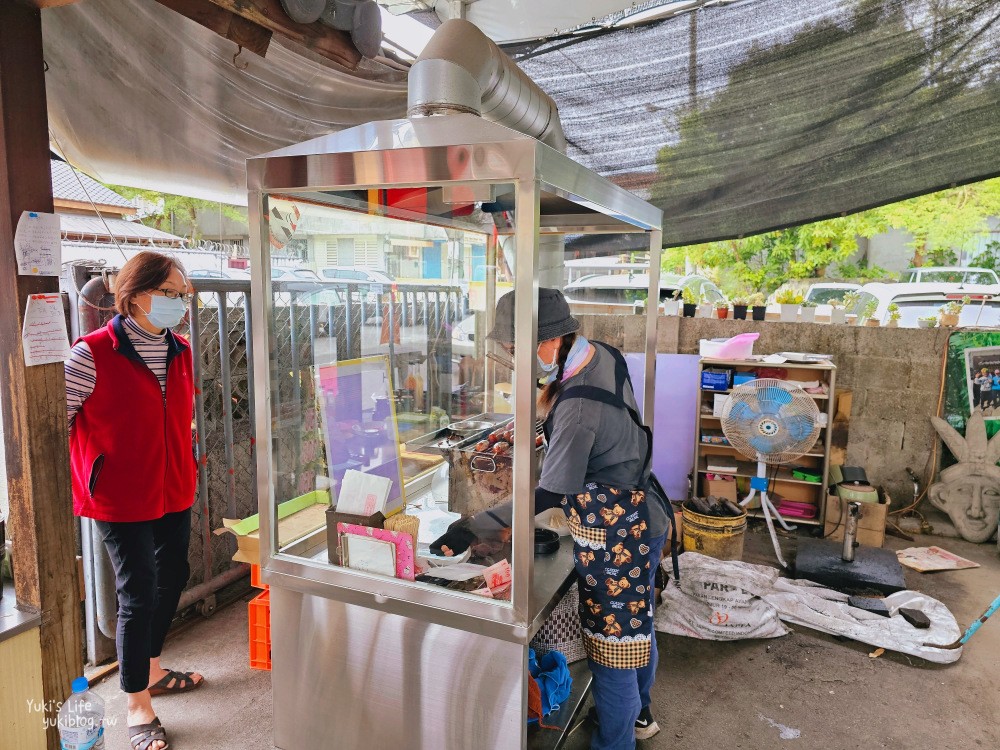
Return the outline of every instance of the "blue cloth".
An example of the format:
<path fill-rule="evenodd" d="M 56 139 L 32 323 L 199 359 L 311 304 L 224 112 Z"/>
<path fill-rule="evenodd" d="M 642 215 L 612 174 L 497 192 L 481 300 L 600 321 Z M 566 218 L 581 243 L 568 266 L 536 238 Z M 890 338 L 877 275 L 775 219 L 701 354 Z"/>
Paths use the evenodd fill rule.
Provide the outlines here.
<path fill-rule="evenodd" d="M 543 717 L 559 709 L 561 704 L 569 697 L 572 686 L 572 678 L 569 671 L 566 657 L 559 651 L 549 651 L 538 660 L 533 649 L 529 649 L 529 672 L 539 685 L 542 701 L 542 709 Z"/>
<path fill-rule="evenodd" d="M 620 669 L 610 668 L 588 660 L 593 679 L 592 686 L 594 700 L 598 718 L 598 725 L 592 735 L 591 750 L 631 750 L 635 748 L 635 723 L 642 708 L 651 705 L 650 691 L 655 680 L 658 657 L 655 631 L 652 638 L 650 659 L 647 665 L 638 669 Z M 650 539 L 649 546 L 650 577 L 649 582 L 651 591 L 655 591 L 655 578 L 666 540 L 666 534 Z"/>

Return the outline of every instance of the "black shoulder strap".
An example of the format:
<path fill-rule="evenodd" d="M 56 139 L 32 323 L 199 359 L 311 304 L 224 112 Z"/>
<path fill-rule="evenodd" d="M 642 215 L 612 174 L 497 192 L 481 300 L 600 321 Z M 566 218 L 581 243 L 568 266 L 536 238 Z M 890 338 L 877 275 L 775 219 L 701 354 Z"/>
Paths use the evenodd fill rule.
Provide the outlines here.
<path fill-rule="evenodd" d="M 624 400 L 624 386 L 627 382 L 631 390 L 632 385 L 625 358 L 619 350 L 603 342 L 592 340 L 593 344 L 600 346 L 612 356 L 615 362 L 616 393 L 594 386 L 573 386 L 561 392 L 552 405 L 542 428 L 548 440 L 550 421 L 558 404 L 565 399 L 581 398 L 608 404 L 616 408 L 624 409 L 647 438 L 647 450 L 641 474 L 644 475 L 651 462 L 653 438 L 651 429 L 643 423 L 637 411 Z M 662 495 L 664 507 L 670 522 L 671 530 L 670 549 L 675 580 L 679 580 L 678 549 L 679 545 L 673 508 L 665 492 L 657 479 L 651 472 L 649 482 L 655 484 L 655 491 Z"/>

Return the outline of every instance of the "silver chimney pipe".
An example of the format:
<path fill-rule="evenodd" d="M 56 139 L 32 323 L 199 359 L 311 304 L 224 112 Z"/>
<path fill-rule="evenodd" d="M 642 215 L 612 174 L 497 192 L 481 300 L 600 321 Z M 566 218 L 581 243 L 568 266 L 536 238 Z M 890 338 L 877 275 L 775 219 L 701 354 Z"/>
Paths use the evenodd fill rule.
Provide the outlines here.
<path fill-rule="evenodd" d="M 408 117 L 461 113 L 472 113 L 534 137 L 564 153 L 566 144 L 556 104 L 490 39 L 472 22 L 452 18 L 439 27 L 411 68 L 408 83 Z"/>

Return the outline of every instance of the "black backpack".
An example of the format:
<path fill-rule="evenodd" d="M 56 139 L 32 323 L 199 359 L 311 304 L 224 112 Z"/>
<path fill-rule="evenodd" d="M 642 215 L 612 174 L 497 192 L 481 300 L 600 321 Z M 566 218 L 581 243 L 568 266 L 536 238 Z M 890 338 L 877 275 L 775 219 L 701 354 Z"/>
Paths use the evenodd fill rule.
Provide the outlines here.
<path fill-rule="evenodd" d="M 624 400 L 624 389 L 626 382 L 632 390 L 632 384 L 625 359 L 621 352 L 610 345 L 597 341 L 591 341 L 596 346 L 600 346 L 612 356 L 615 362 L 616 392 L 612 392 L 596 386 L 582 385 L 572 386 L 560 392 L 550 408 L 542 427 L 547 441 L 550 435 L 550 422 L 558 404 L 567 399 L 579 398 L 600 402 L 626 411 L 634 422 L 647 437 L 647 449 L 640 476 L 644 475 L 651 462 L 653 438 L 651 429 L 643 423 L 637 411 Z M 679 580 L 678 543 L 675 519 L 673 508 L 665 491 L 653 472 L 651 470 L 643 491 L 660 503 L 670 521 L 670 550 L 675 580 Z"/>

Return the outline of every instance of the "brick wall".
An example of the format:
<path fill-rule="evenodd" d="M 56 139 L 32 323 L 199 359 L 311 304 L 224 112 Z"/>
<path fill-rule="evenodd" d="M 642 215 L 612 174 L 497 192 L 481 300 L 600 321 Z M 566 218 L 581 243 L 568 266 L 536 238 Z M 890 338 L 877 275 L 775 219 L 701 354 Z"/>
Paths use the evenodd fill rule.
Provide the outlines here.
<path fill-rule="evenodd" d="M 909 467 L 923 477 L 936 436 L 928 418 L 936 413 L 943 355 L 947 345 L 949 329 L 872 328 L 837 325 L 746 321 L 665 317 L 658 320 L 658 353 L 698 354 L 699 339 L 727 337 L 752 330 L 762 334 L 755 345 L 755 353 L 790 351 L 830 353 L 838 368 L 836 387 L 854 392 L 847 447 L 847 463 L 865 467 L 872 484 L 883 485 L 898 504 L 909 500 L 913 490 L 904 468 Z M 640 315 L 600 316 L 581 316 L 584 334 L 633 351 L 642 351 L 644 320 Z"/>

